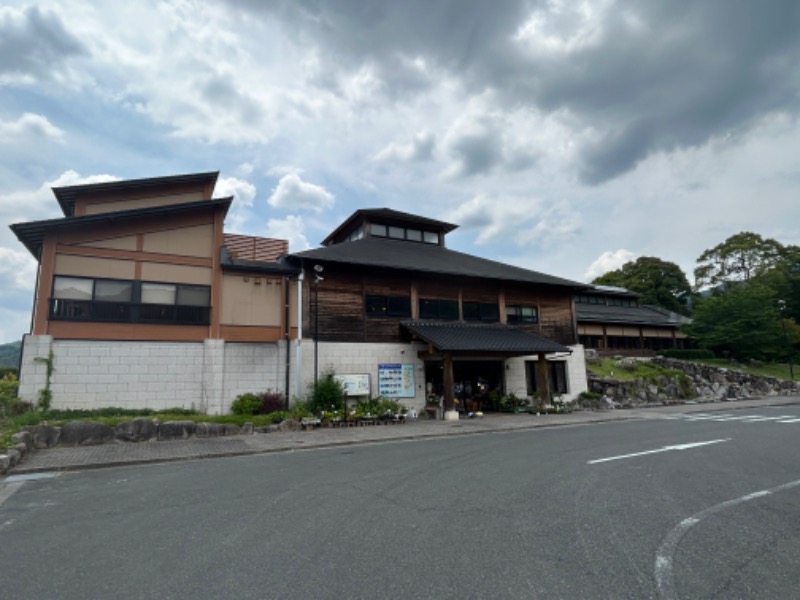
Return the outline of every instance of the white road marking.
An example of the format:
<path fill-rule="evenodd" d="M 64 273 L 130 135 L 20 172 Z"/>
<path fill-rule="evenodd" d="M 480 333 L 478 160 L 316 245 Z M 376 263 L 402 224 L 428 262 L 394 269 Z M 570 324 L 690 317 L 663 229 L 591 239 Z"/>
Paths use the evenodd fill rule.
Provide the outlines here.
<path fill-rule="evenodd" d="M 628 454 L 609 457 L 587 461 L 587 464 L 595 464 L 646 455 L 671 451 L 678 450 L 684 450 L 729 441 L 731 438 L 699 442 L 667 446 L 657 449 Z"/>
<path fill-rule="evenodd" d="M 4 483 L 0 488 L 0 506 L 15 492 L 22 486 L 24 482 L 10 483 Z"/>
<path fill-rule="evenodd" d="M 659 597 L 665 600 L 672 600 L 677 598 L 672 569 L 675 552 L 681 540 L 690 528 L 701 521 L 706 517 L 723 510 L 751 500 L 767 496 L 799 486 L 800 480 L 796 480 L 767 490 L 762 490 L 730 500 L 721 503 L 701 511 L 690 517 L 683 520 L 667 533 L 659 547 L 656 554 L 654 568 L 657 590 Z"/>
<path fill-rule="evenodd" d="M 755 416 L 746 420 L 745 422 L 751 422 L 774 421 L 778 421 L 776 420 L 791 418 L 793 415 L 781 415 L 783 416 L 769 417 L 759 416 Z"/>
<path fill-rule="evenodd" d="M 777 421 L 779 423 L 795 423 L 800 422 L 800 418 L 792 418 L 790 419 L 789 419 Z"/>

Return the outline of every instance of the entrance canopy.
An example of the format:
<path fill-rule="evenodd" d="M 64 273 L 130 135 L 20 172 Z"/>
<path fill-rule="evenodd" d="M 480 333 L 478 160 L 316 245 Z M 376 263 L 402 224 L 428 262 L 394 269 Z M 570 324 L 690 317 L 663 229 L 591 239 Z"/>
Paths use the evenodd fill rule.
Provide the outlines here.
<path fill-rule="evenodd" d="M 529 333 L 519 328 L 501 324 L 484 324 L 457 322 L 405 321 L 400 325 L 417 338 L 429 344 L 441 352 L 493 354 L 508 356 L 519 356 L 544 353 L 571 353 L 572 350 L 555 342 Z"/>

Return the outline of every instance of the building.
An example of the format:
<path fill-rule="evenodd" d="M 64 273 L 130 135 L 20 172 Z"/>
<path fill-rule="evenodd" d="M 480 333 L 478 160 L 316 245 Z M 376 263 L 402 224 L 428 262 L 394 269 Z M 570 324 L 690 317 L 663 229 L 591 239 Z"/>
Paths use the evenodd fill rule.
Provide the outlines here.
<path fill-rule="evenodd" d="M 639 294 L 623 288 L 597 285 L 575 296 L 576 300 L 579 340 L 585 348 L 597 350 L 603 355 L 653 356 L 660 350 L 686 347 L 688 337 L 680 329 L 682 325 L 690 322 L 690 318 L 656 306 L 639 304 Z"/>
<path fill-rule="evenodd" d="M 286 241 L 224 233 L 223 223 L 232 198 L 213 198 L 217 172 L 54 188 L 63 218 L 11 225 L 18 238 L 39 261 L 31 334 L 24 339 L 20 396 L 33 401 L 44 386 L 51 388 L 54 406 L 81 408 L 114 405 L 129 408 L 192 407 L 212 413 L 225 413 L 239 393 L 270 390 L 301 397 L 318 374 L 331 368 L 345 383 L 351 396 L 389 396 L 420 410 L 430 397 L 443 397 L 445 407 L 466 410 L 495 408 L 488 401 L 490 391 L 550 399 L 554 393 L 570 400 L 587 388 L 574 295 L 588 288 L 583 284 L 449 250 L 445 238 L 457 225 L 387 209 L 359 210 L 333 231 L 318 249 L 289 255 Z M 47 376 L 48 356 L 55 370 Z"/>

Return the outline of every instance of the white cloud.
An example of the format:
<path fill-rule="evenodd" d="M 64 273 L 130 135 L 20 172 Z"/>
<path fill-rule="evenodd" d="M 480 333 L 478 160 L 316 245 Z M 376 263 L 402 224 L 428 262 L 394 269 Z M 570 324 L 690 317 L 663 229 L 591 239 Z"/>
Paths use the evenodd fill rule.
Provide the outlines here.
<path fill-rule="evenodd" d="M 52 124 L 45 116 L 26 112 L 20 118 L 15 121 L 0 121 L 0 144 L 16 144 L 21 141 L 30 142 L 32 138 L 44 139 L 48 138 L 62 141 L 65 132 Z"/>
<path fill-rule="evenodd" d="M 226 229 L 232 233 L 253 233 L 254 225 L 258 222 L 253 211 L 254 200 L 256 195 L 256 186 L 247 181 L 233 177 L 227 178 L 218 178 L 214 193 L 215 197 L 224 197 L 233 196 L 234 200 L 227 214 L 225 223 Z"/>
<path fill-rule="evenodd" d="M 430 160 L 433 156 L 433 151 L 436 143 L 434 134 L 428 131 L 417 133 L 410 142 L 404 143 L 392 143 L 381 150 L 375 155 L 374 160 L 381 162 L 395 161 L 400 162 L 413 162 Z"/>
<path fill-rule="evenodd" d="M 309 249 L 310 245 L 305 235 L 305 225 L 301 216 L 289 215 L 283 219 L 269 219 L 266 228 L 267 236 L 280 239 L 284 239 L 289 241 L 289 249 L 291 253 L 298 252 Z"/>
<path fill-rule="evenodd" d="M 0 278 L 5 284 L 0 292 L 0 295 L 4 295 L 8 290 L 9 281 L 12 289 L 28 291 L 33 290 L 36 277 L 37 263 L 35 259 L 26 251 L 13 250 L 5 247 L 0 247 Z"/>
<path fill-rule="evenodd" d="M 289 173 L 281 178 L 278 184 L 274 189 L 268 201 L 270 205 L 276 208 L 295 210 L 312 210 L 317 212 L 333 206 L 335 197 L 321 186 L 304 181 L 297 173 Z"/>
<path fill-rule="evenodd" d="M 610 271 L 618 269 L 624 264 L 636 258 L 636 254 L 626 249 L 620 249 L 616 250 L 611 250 L 603 252 L 596 260 L 592 262 L 585 272 L 585 277 L 590 281 Z"/>

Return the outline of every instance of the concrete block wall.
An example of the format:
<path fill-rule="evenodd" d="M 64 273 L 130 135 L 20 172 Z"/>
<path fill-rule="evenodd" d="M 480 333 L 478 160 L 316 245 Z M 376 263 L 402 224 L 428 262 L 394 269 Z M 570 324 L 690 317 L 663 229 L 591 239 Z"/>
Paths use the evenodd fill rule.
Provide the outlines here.
<path fill-rule="evenodd" d="M 568 393 L 563 395 L 564 401 L 573 401 L 580 393 L 588 390 L 587 383 L 584 350 L 582 345 L 569 346 L 573 354 L 557 360 L 565 360 L 568 383 L 567 387 Z M 527 396 L 527 384 L 525 370 L 525 363 L 530 361 L 537 362 L 537 356 L 531 356 L 517 357 L 507 360 L 506 381 L 506 392 L 522 396 Z"/>
<path fill-rule="evenodd" d="M 285 341 L 275 343 L 226 343 L 224 350 L 224 388 L 223 397 L 224 401 L 223 412 L 229 412 L 230 404 L 238 395 L 251 392 L 256 393 L 269 391 L 285 393 L 285 353 L 286 345 Z"/>
<path fill-rule="evenodd" d="M 418 352 L 424 349 L 424 345 L 409 343 L 405 344 L 375 343 L 340 343 L 322 342 L 319 346 L 318 362 L 320 375 L 331 368 L 338 374 L 369 374 L 372 397 L 378 396 L 378 365 L 387 363 L 398 364 L 414 364 L 415 398 L 397 398 L 399 402 L 410 409 L 421 410 L 425 403 L 425 382 L 424 361 L 418 358 Z M 306 339 L 302 343 L 302 363 L 301 390 L 304 397 L 307 393 L 309 384 L 314 380 L 314 341 Z"/>

